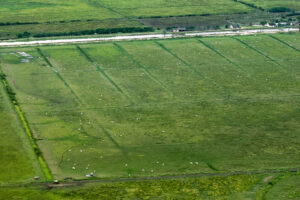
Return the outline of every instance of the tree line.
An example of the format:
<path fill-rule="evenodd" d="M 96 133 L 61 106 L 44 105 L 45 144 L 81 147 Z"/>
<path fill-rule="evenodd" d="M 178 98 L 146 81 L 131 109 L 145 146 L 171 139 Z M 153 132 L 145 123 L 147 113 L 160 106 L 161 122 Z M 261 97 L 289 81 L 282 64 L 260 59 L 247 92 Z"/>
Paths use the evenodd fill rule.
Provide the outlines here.
<path fill-rule="evenodd" d="M 93 30 L 87 30 L 75 31 L 67 32 L 47 33 L 40 33 L 32 34 L 26 31 L 27 32 L 17 34 L 17 37 L 20 38 L 26 38 L 31 36 L 36 37 L 44 37 L 63 36 L 76 36 L 83 35 L 102 34 L 106 34 L 121 33 L 125 33 L 144 32 L 152 32 L 155 30 L 151 27 L 125 27 L 123 28 L 113 28 L 103 29 L 101 28 Z"/>

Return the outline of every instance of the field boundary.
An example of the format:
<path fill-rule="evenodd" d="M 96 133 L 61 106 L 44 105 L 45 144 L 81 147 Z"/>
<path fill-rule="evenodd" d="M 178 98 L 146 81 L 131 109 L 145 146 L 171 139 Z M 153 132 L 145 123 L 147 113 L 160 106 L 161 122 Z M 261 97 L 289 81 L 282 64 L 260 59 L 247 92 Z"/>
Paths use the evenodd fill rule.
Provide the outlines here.
<path fill-rule="evenodd" d="M 50 187 L 50 188 L 55 187 L 60 187 L 64 185 L 69 186 L 80 184 L 91 183 L 105 183 L 120 182 L 137 181 L 158 180 L 182 179 L 187 178 L 192 178 L 211 177 L 215 177 L 219 176 L 221 177 L 226 176 L 241 175 L 262 174 L 270 174 L 291 173 L 296 173 L 300 172 L 300 168 L 290 168 L 288 169 L 270 169 L 258 171 L 246 171 L 224 172 L 207 173 L 189 174 L 170 175 L 162 176 L 156 176 L 140 177 L 124 178 L 104 179 L 100 179 L 88 180 L 84 179 L 74 180 L 63 182 L 59 185 L 52 184 L 46 183 L 35 183 L 38 185 L 42 185 Z"/>
<path fill-rule="evenodd" d="M 9 84 L 6 78 L 6 75 L 3 73 L 1 68 L 0 67 L 0 72 L 2 83 L 9 98 L 10 103 L 13 105 L 15 112 L 17 115 L 23 127 L 23 129 L 27 135 L 30 143 L 32 147 L 38 161 L 47 181 L 52 181 L 53 179 L 51 172 L 51 171 L 44 158 L 41 151 L 38 146 L 25 116 L 20 107 L 18 104 L 17 99 L 15 99 L 15 93 L 14 93 L 12 88 Z"/>
<path fill-rule="evenodd" d="M 256 5 L 252 3 L 248 3 L 240 0 L 231 0 L 234 2 L 241 4 L 250 8 L 260 10 L 258 11 L 263 11 L 265 10 L 261 7 L 257 6 Z"/>

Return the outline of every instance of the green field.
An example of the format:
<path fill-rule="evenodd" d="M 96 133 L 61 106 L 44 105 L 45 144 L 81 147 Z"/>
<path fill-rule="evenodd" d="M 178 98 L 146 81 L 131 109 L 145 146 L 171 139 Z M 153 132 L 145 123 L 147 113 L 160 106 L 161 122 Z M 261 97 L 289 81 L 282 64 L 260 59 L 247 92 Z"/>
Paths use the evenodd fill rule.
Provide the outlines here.
<path fill-rule="evenodd" d="M 141 0 L 63 0 L 59 1 L 55 0 L 0 0 L 0 39 L 8 39 L 36 37 L 82 35 L 105 34 L 102 32 L 94 32 L 98 29 L 121 29 L 117 32 L 130 33 L 126 28 L 153 28 L 153 31 L 172 30 L 173 28 L 184 27 L 188 30 L 207 30 L 224 28 L 225 25 L 236 24 L 247 26 L 254 24 L 258 24 L 263 21 L 271 22 L 278 21 L 285 21 L 288 19 L 299 22 L 297 13 L 300 9 L 299 1 L 295 0 L 279 0 L 275 1 L 271 0 L 185 0 L 155 0 L 151 1 Z M 278 11 L 270 13 L 269 9 L 281 7 L 291 9 L 282 13 Z M 137 30 L 131 32 L 142 32 Z"/>
<path fill-rule="evenodd" d="M 0 93 L 0 138 L 1 136 L 0 145 L 0 185 L 13 183 L 18 182 L 31 182 L 34 176 L 40 176 L 42 180 L 45 180 L 43 176 L 31 146 L 29 142 L 26 134 L 23 130 L 20 122 L 14 111 L 13 107 L 10 103 L 6 94 L 5 93 L 5 89 L 2 84 L 1 78 Z"/>
<path fill-rule="evenodd" d="M 279 7 L 283 7 L 288 8 L 295 11 L 299 11 L 300 9 L 300 2 L 297 0 L 283 0 L 285 1 L 279 0 L 241 0 L 244 2 L 251 3 L 257 6 L 261 7 L 265 9 L 269 9 Z"/>
<path fill-rule="evenodd" d="M 278 34 L 274 36 L 263 35 L 255 36 L 201 38 L 126 42 L 56 46 L 0 49 L 1 70 L 7 75 L 7 80 L 15 92 L 17 99 L 54 178 L 61 179 L 69 177 L 76 179 L 86 178 L 86 174 L 93 173 L 99 178 L 157 176 L 164 175 L 202 173 L 217 173 L 221 172 L 295 168 L 299 167 L 299 90 L 300 34 Z"/>
<path fill-rule="evenodd" d="M 177 0 L 173 1 L 161 0 L 149 1 L 127 0 L 123 1 L 119 0 L 115 1 L 99 0 L 65 0 L 61 1 L 49 0 L 44 1 L 38 0 L 31 1 L 27 0 L 15 1 L 17 0 L 1 0 L 0 16 L 1 22 L 42 22 L 67 20 L 107 19 L 115 18 L 132 17 L 132 16 L 139 17 L 143 16 L 172 15 L 201 14 L 230 13 L 247 11 L 250 9 L 245 6 L 234 2 L 230 0 L 224 0 L 220 1 L 214 0 L 200 0 L 186 1 L 188 0 L 181 1 Z"/>

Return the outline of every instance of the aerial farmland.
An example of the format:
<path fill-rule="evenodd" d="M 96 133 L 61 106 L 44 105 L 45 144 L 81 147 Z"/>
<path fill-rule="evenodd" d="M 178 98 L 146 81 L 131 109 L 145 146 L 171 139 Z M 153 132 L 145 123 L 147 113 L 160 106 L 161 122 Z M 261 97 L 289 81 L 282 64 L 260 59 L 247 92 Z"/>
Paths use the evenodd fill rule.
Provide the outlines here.
<path fill-rule="evenodd" d="M 300 37 L 298 24 L 300 5 L 298 1 L 236 0 L 209 1 L 205 0 L 181 1 L 156 0 L 152 1 L 117 1 L 98 0 L 54 1 L 0 0 L 0 136 L 0 199 L 60 199 L 64 200 L 87 199 L 260 199 L 264 200 L 283 199 L 298 199 L 300 195 L 300 109 Z M 240 16 L 247 16 L 249 21 L 247 27 Z M 274 22 L 278 27 L 268 27 Z M 246 27 L 234 28 L 236 24 Z"/>

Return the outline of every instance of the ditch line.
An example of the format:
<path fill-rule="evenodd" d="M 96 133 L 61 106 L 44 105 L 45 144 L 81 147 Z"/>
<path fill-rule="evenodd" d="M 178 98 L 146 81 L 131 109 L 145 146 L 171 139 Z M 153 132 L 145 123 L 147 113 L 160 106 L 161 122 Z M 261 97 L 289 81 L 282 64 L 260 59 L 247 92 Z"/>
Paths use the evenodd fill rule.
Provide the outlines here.
<path fill-rule="evenodd" d="M 38 161 L 47 181 L 52 181 L 53 179 L 51 172 L 51 171 L 48 166 L 42 153 L 37 144 L 32 132 L 30 128 L 27 120 L 19 105 L 12 88 L 9 84 L 5 74 L 3 73 L 1 67 L 0 69 L 1 81 L 5 89 L 5 90 L 10 102 L 13 106 L 16 114 L 17 114 L 18 118 L 20 121 L 24 130 L 28 137 L 30 143 L 32 147 Z"/>

